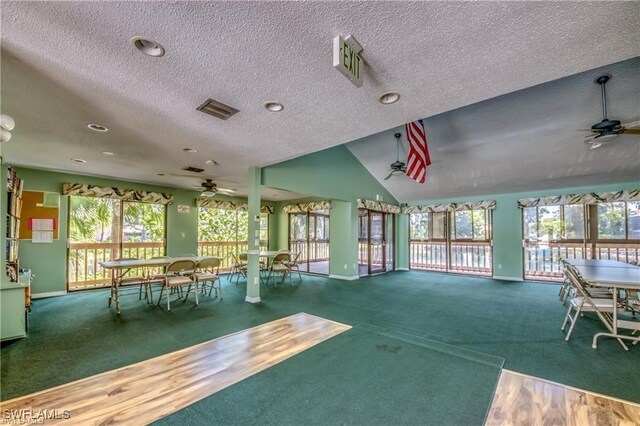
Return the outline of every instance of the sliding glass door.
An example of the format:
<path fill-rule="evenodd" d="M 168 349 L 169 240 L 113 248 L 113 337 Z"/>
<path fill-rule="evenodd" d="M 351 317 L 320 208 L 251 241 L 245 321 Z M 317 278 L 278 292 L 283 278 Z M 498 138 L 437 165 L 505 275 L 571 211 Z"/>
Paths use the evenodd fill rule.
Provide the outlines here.
<path fill-rule="evenodd" d="M 329 212 L 318 210 L 311 212 L 289 213 L 289 249 L 292 253 L 292 256 L 299 254 L 298 262 L 300 266 L 300 271 L 323 275 L 329 275 L 329 235 L 330 227 Z"/>
<path fill-rule="evenodd" d="M 395 215 L 388 213 L 379 212 L 366 209 L 359 209 L 359 275 L 368 275 L 386 272 L 395 268 L 395 247 L 393 242 L 395 238 Z"/>
<path fill-rule="evenodd" d="M 115 199 L 77 196 L 69 196 L 69 203 L 67 273 L 67 287 L 69 291 L 107 286 L 110 281 L 110 273 L 100 267 L 99 262 L 121 258 L 149 258 L 165 254 L 166 206 L 158 204 L 130 202 L 124 202 Z"/>
<path fill-rule="evenodd" d="M 466 209 L 453 211 L 411 213 L 409 223 L 409 268 L 435 271 L 479 275 L 492 275 L 492 209 Z"/>

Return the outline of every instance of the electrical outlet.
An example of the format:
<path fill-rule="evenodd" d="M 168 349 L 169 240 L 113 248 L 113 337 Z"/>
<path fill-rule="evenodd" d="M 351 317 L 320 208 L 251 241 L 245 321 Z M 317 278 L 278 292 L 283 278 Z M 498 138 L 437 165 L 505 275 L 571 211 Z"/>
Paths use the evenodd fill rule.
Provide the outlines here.
<path fill-rule="evenodd" d="M 501 270 L 502 268 L 502 264 L 498 264 L 498 269 Z"/>
<path fill-rule="evenodd" d="M 260 278 L 256 277 L 254 279 L 254 284 L 257 285 L 259 284 L 259 279 Z"/>
<path fill-rule="evenodd" d="M 347 267 L 347 264 L 344 264 L 344 268 L 346 271 Z"/>

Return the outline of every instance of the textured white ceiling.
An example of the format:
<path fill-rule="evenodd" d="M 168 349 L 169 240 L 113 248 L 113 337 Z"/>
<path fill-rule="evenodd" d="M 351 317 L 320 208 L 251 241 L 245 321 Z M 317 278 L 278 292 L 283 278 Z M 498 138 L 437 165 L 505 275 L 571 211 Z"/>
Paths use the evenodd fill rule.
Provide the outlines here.
<path fill-rule="evenodd" d="M 194 179 L 155 176 L 157 172 L 179 173 L 179 167 L 189 164 L 203 167 L 223 185 L 237 187 L 241 195 L 246 184 L 246 168 L 251 165 L 267 165 L 380 132 L 404 123 L 638 55 L 640 47 L 640 13 L 636 3 L 528 2 L 295 2 L 1 2 L 2 80 L 2 111 L 13 115 L 17 123 L 12 141 L 2 149 L 8 163 L 96 174 L 189 188 Z M 367 63 L 364 87 L 357 90 L 331 66 L 331 39 L 338 34 L 354 34 L 365 47 L 363 55 Z M 242 111 L 227 121 L 221 121 L 194 109 L 210 96 Z M 131 46 L 131 37 L 142 35 L 161 42 L 168 52 L 163 58 L 147 58 Z M 376 101 L 378 93 L 397 89 L 403 95 L 399 103 L 385 107 Z M 261 106 L 270 99 L 285 103 L 285 111 L 274 115 Z M 84 125 L 93 121 L 111 128 L 108 134 L 90 133 Z M 197 148 L 198 154 L 182 153 L 184 146 Z M 83 166 L 69 160 L 77 156 L 88 160 Z M 205 167 L 206 159 L 215 159 L 221 166 Z M 106 150 L 117 153 L 113 158 L 99 153 Z"/>
<path fill-rule="evenodd" d="M 577 129 L 587 129 L 602 119 L 599 86 L 593 82 L 594 78 L 606 72 L 614 76 L 607 84 L 608 117 L 626 123 L 640 120 L 640 57 L 533 87 L 424 119 L 432 165 L 427 168 L 426 184 L 420 184 L 402 175 L 383 180 L 389 172 L 389 164 L 396 159 L 396 143 L 393 133 L 400 131 L 403 135 L 402 161 L 406 161 L 408 146 L 404 129 L 400 127 L 352 142 L 346 145 L 374 176 L 400 201 L 409 201 L 524 191 L 529 190 L 640 180 L 640 135 L 622 135 L 600 148 L 592 150 L 583 141 L 588 132 L 582 132 Z"/>

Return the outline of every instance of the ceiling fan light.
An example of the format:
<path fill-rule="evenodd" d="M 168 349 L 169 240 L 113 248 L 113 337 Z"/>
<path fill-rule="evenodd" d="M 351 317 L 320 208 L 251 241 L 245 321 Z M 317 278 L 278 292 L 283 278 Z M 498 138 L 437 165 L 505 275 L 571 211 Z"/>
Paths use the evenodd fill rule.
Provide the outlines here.
<path fill-rule="evenodd" d="M 590 149 L 593 150 L 598 148 L 602 146 L 602 144 L 598 142 L 595 142 L 591 144 Z"/>
<path fill-rule="evenodd" d="M 13 130 L 15 126 L 15 122 L 13 118 L 10 116 L 6 114 L 2 114 L 1 116 L 0 114 L 0 128 L 9 132 Z"/>
<path fill-rule="evenodd" d="M 217 193 L 211 190 L 205 190 L 201 193 L 201 197 L 210 198 L 215 196 L 216 194 Z"/>
<path fill-rule="evenodd" d="M 11 138 L 12 135 L 10 131 L 0 128 L 0 142 L 8 142 Z"/>
<path fill-rule="evenodd" d="M 599 135 L 594 138 L 594 142 L 602 144 L 607 143 L 614 139 L 618 137 L 620 135 L 616 132 L 603 132 L 603 133 Z"/>

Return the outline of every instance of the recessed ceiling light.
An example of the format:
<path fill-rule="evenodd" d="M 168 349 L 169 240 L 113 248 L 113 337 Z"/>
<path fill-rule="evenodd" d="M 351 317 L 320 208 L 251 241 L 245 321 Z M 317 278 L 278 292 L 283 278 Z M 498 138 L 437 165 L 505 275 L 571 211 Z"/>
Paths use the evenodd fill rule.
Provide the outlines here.
<path fill-rule="evenodd" d="M 213 160 L 207 160 L 206 163 L 208 165 L 214 165 L 216 166 L 220 164 L 217 161 Z"/>
<path fill-rule="evenodd" d="M 102 151 L 102 154 L 109 156 L 114 156 L 115 154 L 114 152 L 106 151 Z"/>
<path fill-rule="evenodd" d="M 97 132 L 107 132 L 108 130 L 108 128 L 102 125 L 94 123 L 90 123 L 86 125 L 89 129 Z"/>
<path fill-rule="evenodd" d="M 400 94 L 396 92 L 387 92 L 380 94 L 378 98 L 380 103 L 385 104 L 392 104 L 396 102 L 400 99 Z"/>
<path fill-rule="evenodd" d="M 162 45 L 153 40 L 142 37 L 134 37 L 132 40 L 132 44 L 139 50 L 143 53 L 149 56 L 156 57 L 160 57 L 165 54 L 165 50 Z"/>
<path fill-rule="evenodd" d="M 183 151 L 189 153 L 197 153 L 197 150 L 193 148 L 183 148 Z"/>
<path fill-rule="evenodd" d="M 269 101 L 264 104 L 264 107 L 268 110 L 272 112 L 279 112 L 283 110 L 284 109 L 284 105 L 278 102 L 273 101 Z"/>
<path fill-rule="evenodd" d="M 165 174 L 163 173 L 156 173 L 157 176 L 165 176 Z"/>
<path fill-rule="evenodd" d="M 86 163 L 86 160 L 78 158 L 74 158 L 74 159 L 71 160 L 78 163 Z"/>

